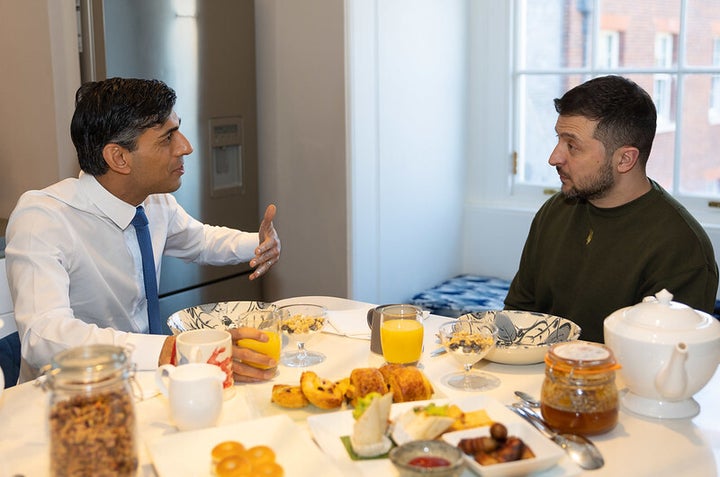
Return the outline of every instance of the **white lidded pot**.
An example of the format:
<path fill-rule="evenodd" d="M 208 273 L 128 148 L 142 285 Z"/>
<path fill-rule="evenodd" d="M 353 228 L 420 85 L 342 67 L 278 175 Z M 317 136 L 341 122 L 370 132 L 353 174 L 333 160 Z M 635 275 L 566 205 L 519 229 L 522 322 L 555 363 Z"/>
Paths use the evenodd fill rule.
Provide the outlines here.
<path fill-rule="evenodd" d="M 720 322 L 709 314 L 672 300 L 673 295 L 664 289 L 652 297 L 645 297 L 641 303 L 615 311 L 604 320 L 604 343 L 612 350 L 622 367 L 619 371 L 629 391 L 621 397 L 621 403 L 627 410 L 645 416 L 657 418 L 688 418 L 699 414 L 700 406 L 692 397 L 705 386 L 712 377 L 720 363 Z"/>

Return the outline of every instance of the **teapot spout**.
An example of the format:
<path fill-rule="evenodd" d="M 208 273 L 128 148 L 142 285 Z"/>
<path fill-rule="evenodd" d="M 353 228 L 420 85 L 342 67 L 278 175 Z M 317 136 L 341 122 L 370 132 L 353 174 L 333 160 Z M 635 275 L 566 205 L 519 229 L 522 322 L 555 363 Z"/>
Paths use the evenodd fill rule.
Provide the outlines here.
<path fill-rule="evenodd" d="M 680 342 L 674 346 L 670 359 L 658 373 L 655 379 L 655 388 L 662 397 L 669 400 L 676 400 L 684 396 L 688 381 L 687 372 L 685 365 L 688 355 L 688 348 L 685 342 Z"/>

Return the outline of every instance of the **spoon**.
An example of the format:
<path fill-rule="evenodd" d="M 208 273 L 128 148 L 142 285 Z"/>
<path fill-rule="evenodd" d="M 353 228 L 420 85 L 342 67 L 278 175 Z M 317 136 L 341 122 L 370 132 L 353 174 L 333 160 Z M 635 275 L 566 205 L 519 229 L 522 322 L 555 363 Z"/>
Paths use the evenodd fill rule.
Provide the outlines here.
<path fill-rule="evenodd" d="M 531 407 L 534 408 L 539 408 L 541 407 L 541 403 L 537 400 L 527 393 L 518 390 L 513 393 Z"/>
<path fill-rule="evenodd" d="M 563 448 L 570 458 L 582 468 L 590 470 L 601 468 L 604 464 L 604 459 L 595 445 L 589 440 L 583 436 L 567 433 L 557 433 L 551 429 L 543 419 L 530 409 L 521 403 L 515 403 L 508 407 L 517 414 L 524 418 L 533 425 L 542 433 Z"/>

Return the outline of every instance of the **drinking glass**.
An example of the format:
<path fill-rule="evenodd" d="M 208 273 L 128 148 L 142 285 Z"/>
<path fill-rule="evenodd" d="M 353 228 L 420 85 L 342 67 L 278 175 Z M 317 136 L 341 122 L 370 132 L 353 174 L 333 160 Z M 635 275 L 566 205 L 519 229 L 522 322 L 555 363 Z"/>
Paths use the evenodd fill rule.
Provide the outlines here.
<path fill-rule="evenodd" d="M 237 323 L 239 327 L 247 327 L 256 329 L 265 333 L 268 337 L 268 342 L 263 342 L 252 339 L 241 339 L 236 342 L 238 346 L 250 349 L 268 356 L 279 362 L 280 358 L 282 345 L 281 332 L 281 320 L 280 313 L 273 308 L 257 309 L 244 313 L 238 318 Z M 261 369 L 269 369 L 269 367 L 245 360 L 242 361 L 251 366 Z"/>
<path fill-rule="evenodd" d="M 419 363 L 422 352 L 424 331 L 422 310 L 412 305 L 399 304 L 382 308 L 380 315 L 380 334 L 383 357 L 387 363 L 409 365 L 415 365 Z"/>
<path fill-rule="evenodd" d="M 280 324 L 282 331 L 288 338 L 289 343 L 295 342 L 298 350 L 285 352 L 281 356 L 281 363 L 290 367 L 305 367 L 320 363 L 325 360 L 325 355 L 316 351 L 308 351 L 305 347 L 306 342 L 322 330 L 327 318 L 327 310 L 323 306 L 311 304 L 293 304 L 277 308 L 280 315 Z"/>
<path fill-rule="evenodd" d="M 443 383 L 453 388 L 466 391 L 485 391 L 497 387 L 500 383 L 499 379 L 485 372 L 473 370 L 473 366 L 483 358 L 495 345 L 498 333 L 498 329 L 494 324 L 489 322 L 458 320 L 441 325 L 439 329 L 439 334 L 442 344 L 455 359 L 463 365 L 465 371 L 448 374 L 443 379 Z"/>

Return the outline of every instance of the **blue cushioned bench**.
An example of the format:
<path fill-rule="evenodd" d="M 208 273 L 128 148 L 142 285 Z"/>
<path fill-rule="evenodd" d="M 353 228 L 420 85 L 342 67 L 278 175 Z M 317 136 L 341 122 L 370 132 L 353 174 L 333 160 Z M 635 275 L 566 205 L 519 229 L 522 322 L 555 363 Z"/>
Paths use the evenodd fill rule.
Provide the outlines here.
<path fill-rule="evenodd" d="M 458 317 L 467 313 L 498 309 L 502 309 L 511 281 L 493 277 L 465 274 L 447 280 L 434 287 L 419 293 L 412 297 L 411 303 L 439 316 Z"/>
<path fill-rule="evenodd" d="M 447 280 L 434 287 L 414 295 L 411 299 L 411 303 L 439 316 L 458 317 L 467 313 L 504 308 L 504 299 L 509 289 L 510 281 L 493 277 L 464 274 Z M 714 314 L 716 318 L 720 319 L 720 300 L 716 300 Z"/>

